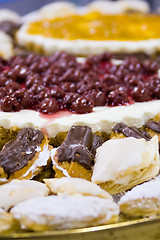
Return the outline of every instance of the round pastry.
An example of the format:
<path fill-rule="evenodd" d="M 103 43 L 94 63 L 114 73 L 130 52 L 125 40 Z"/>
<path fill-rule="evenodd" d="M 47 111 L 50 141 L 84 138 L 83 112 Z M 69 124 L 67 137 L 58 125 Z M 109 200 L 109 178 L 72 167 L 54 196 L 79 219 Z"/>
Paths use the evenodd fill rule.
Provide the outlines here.
<path fill-rule="evenodd" d="M 114 139 L 106 141 L 102 146 L 98 148 L 95 160 L 95 164 L 93 168 L 93 174 L 91 179 L 94 183 L 98 184 L 103 188 L 109 192 L 110 194 L 114 194 L 119 193 L 131 188 L 136 185 L 141 183 L 154 177 L 159 173 L 159 154 L 158 139 L 156 135 L 149 142 L 144 139 L 138 139 L 131 137 L 118 139 Z"/>
<path fill-rule="evenodd" d="M 108 199 L 103 199 L 98 197 L 86 196 L 50 196 L 44 197 L 36 198 L 26 201 L 17 205 L 10 210 L 14 218 L 17 219 L 24 228 L 36 231 L 40 231 L 58 229 L 68 229 L 85 227 L 90 226 L 94 226 L 114 222 L 116 222 L 119 214 L 119 209 L 117 205 L 112 201 Z"/>
<path fill-rule="evenodd" d="M 160 182 L 160 178 L 158 177 L 156 178 L 151 180 L 147 182 L 140 185 L 136 186 L 132 189 L 124 194 L 118 203 L 122 212 L 127 215 L 133 217 L 148 216 L 152 216 L 159 215 L 160 211 L 160 188 L 159 186 Z"/>
<path fill-rule="evenodd" d="M 6 210 L 8 210 L 12 207 L 19 203 L 24 201 L 28 199 L 34 198 L 40 196 L 45 196 L 49 194 L 49 190 L 45 185 L 45 184 L 32 180 L 12 180 L 11 182 L 7 183 L 4 184 L 0 186 L 0 207 Z"/>

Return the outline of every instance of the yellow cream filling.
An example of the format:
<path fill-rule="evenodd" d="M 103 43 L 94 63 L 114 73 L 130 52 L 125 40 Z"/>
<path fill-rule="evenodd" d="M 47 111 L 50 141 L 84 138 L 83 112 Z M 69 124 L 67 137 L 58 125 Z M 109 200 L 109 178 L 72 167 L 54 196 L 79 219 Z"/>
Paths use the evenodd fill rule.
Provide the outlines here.
<path fill-rule="evenodd" d="M 94 12 L 83 15 L 74 15 L 63 17 L 56 18 L 52 19 L 45 19 L 38 21 L 30 23 L 26 32 L 32 35 L 41 35 L 48 38 L 60 39 L 71 40 L 81 39 L 86 40 L 98 40 L 102 41 L 109 40 L 119 40 L 123 41 L 132 40 L 136 41 L 141 40 L 155 39 L 160 38 L 160 31 L 159 33 L 160 25 L 160 16 L 158 15 L 129 14 L 115 15 L 103 15 L 97 12 Z"/>

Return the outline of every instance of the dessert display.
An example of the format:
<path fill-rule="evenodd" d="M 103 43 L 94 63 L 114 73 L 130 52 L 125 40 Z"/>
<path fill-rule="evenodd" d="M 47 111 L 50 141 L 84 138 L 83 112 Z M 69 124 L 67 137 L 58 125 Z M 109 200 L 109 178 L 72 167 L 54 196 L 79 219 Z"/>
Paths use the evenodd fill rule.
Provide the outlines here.
<path fill-rule="evenodd" d="M 97 1 L 80 8 L 73 4 L 60 2 L 49 4 L 34 12 L 22 17 L 6 10 L 0 10 L 0 69 L 0 233 L 20 233 L 81 228 L 116 223 L 122 221 L 128 221 L 133 218 L 154 217 L 160 214 L 159 193 L 159 179 L 160 163 L 159 159 L 160 133 L 160 76 L 159 51 L 160 47 L 159 32 L 160 16 L 155 14 L 149 14 L 149 6 L 144 1 L 123 1 L 112 2 Z"/>

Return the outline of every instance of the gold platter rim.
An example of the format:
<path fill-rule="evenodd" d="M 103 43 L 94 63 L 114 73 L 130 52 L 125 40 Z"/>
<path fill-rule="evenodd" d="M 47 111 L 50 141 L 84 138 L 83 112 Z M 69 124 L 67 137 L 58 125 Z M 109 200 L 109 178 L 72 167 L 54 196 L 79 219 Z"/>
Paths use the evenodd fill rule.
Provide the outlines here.
<path fill-rule="evenodd" d="M 22 239 L 20 238 L 26 239 L 47 237 L 66 236 L 67 239 L 67 235 L 73 235 L 87 233 L 89 234 L 90 233 L 102 231 L 112 230 L 123 229 L 125 230 L 126 227 L 132 227 L 138 225 L 146 224 L 149 223 L 153 224 L 157 222 L 159 222 L 160 224 L 160 216 L 153 217 L 147 217 L 139 219 L 131 220 L 128 221 L 111 224 L 97 226 L 91 227 L 81 228 L 77 229 L 61 230 L 53 230 L 41 232 L 30 232 L 16 233 L 0 234 L 0 239 Z"/>

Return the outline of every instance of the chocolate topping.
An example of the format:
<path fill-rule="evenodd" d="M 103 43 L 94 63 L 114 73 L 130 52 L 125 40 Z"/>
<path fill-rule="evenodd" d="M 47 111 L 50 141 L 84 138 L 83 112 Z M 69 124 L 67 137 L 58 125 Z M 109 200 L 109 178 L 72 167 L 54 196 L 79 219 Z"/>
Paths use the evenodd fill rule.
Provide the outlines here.
<path fill-rule="evenodd" d="M 101 138 L 97 135 L 93 134 L 91 128 L 87 126 L 73 126 L 68 133 L 66 138 L 62 145 L 58 148 L 57 153 L 58 162 L 68 161 L 70 163 L 71 161 L 75 162 L 75 161 L 87 169 L 91 169 L 92 163 L 93 165 L 94 157 L 96 152 L 96 148 L 100 146 L 103 142 Z"/>
<path fill-rule="evenodd" d="M 15 23 L 16 22 L 7 21 L 4 21 L 0 22 L 0 30 L 4 32 L 12 37 L 14 37 L 17 30 L 20 28 L 21 24 Z"/>
<path fill-rule="evenodd" d="M 142 130 L 138 129 L 135 127 L 128 127 L 126 124 L 122 123 L 118 123 L 112 130 L 115 132 L 119 133 L 123 133 L 126 137 L 133 137 L 138 139 L 143 138 L 147 140 L 148 142 L 151 138 L 151 136 L 146 132 Z"/>
<path fill-rule="evenodd" d="M 29 160 L 32 160 L 36 152 L 36 147 L 38 147 L 42 142 L 44 138 L 44 136 L 42 132 L 38 130 L 35 130 L 28 128 L 27 128 L 20 130 L 15 141 L 10 142 L 5 145 L 3 150 L 1 151 L 0 152 L 0 165 L 8 175 L 8 177 L 12 174 L 26 166 L 27 166 Z"/>
<path fill-rule="evenodd" d="M 160 122 L 153 121 L 149 121 L 146 123 L 146 127 L 147 127 L 153 130 L 154 131 L 158 132 L 159 134 L 160 132 Z"/>

